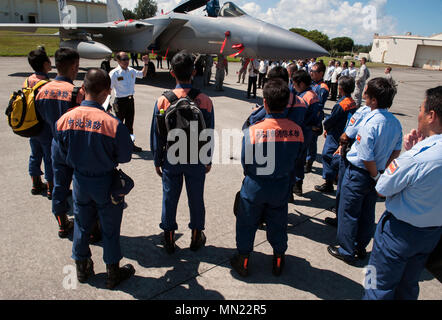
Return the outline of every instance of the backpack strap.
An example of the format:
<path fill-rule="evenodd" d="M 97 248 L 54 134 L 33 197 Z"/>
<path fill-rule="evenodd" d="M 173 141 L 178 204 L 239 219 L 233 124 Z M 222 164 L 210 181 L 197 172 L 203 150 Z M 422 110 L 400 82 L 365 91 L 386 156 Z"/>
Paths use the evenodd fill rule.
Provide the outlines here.
<path fill-rule="evenodd" d="M 76 107 L 78 105 L 77 100 L 80 89 L 79 87 L 74 87 L 73 92 L 72 90 L 71 104 L 72 108 Z"/>
<path fill-rule="evenodd" d="M 171 105 L 177 101 L 179 100 L 179 99 L 172 90 L 170 90 L 165 92 L 164 91 L 163 95 L 169 102 Z"/>
<path fill-rule="evenodd" d="M 187 95 L 193 102 L 196 98 L 201 92 L 200 90 L 193 88 L 192 88 Z"/>

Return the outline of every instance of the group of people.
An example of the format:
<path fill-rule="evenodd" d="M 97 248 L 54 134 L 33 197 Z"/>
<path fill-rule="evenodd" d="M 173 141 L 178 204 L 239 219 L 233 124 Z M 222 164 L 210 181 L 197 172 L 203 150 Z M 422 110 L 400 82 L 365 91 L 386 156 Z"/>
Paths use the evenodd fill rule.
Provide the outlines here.
<path fill-rule="evenodd" d="M 328 253 L 350 264 L 366 258 L 366 248 L 374 235 L 375 243 L 368 264 L 377 267 L 377 287 L 366 288 L 364 299 L 416 299 L 418 295 L 418 279 L 427 258 L 442 236 L 441 198 L 437 195 L 442 180 L 442 86 L 428 90 L 420 109 L 418 130 L 405 137 L 409 151 L 400 156 L 402 145 L 402 129 L 400 123 L 388 110 L 392 105 L 397 90 L 388 79 L 380 78 L 371 79 L 363 90 L 366 105 L 359 108 L 352 95 L 359 84 L 348 74 L 339 77 L 337 90 L 340 96 L 330 115 L 324 120 L 324 108 L 330 89 L 324 81 L 326 66 L 321 62 L 314 62 L 308 72 L 293 62 L 285 67 L 276 65 L 268 71 L 263 89 L 263 105 L 254 110 L 243 125 L 242 160 L 244 180 L 235 201 L 237 253 L 230 260 L 233 269 L 242 276 L 249 275 L 249 259 L 258 227 L 265 222 L 268 240 L 274 250 L 272 272 L 277 277 L 283 272 L 288 239 L 287 234 L 288 203 L 294 200 L 293 193 L 302 197 L 302 183 L 309 166 L 316 159 L 317 139 L 322 133 L 327 137 L 323 150 L 324 184 L 315 188 L 322 193 L 332 191 L 334 180 L 338 185 L 336 204 L 337 246 L 328 246 Z M 38 155 L 45 160 L 45 177 L 52 195 L 53 211 L 59 225 L 59 237 L 66 237 L 74 230 L 72 257 L 76 261 L 78 281 L 85 282 L 95 273 L 89 245 L 92 236 L 103 238 L 103 258 L 107 268 L 106 286 L 111 289 L 135 273 L 132 265 L 118 266 L 122 256 L 119 242 L 125 190 L 119 182 L 122 177 L 115 171 L 119 163 L 129 162 L 134 151 L 133 122 L 134 108 L 133 91 L 136 78 L 145 75 L 148 56 L 142 57 L 146 67 L 139 71 L 130 69 L 128 53 L 120 52 L 116 57 L 119 66 L 108 75 L 105 71 L 93 68 L 87 72 L 82 89 L 76 95 L 73 83 L 78 73 L 79 57 L 75 50 L 62 48 L 55 53 L 57 77 L 43 86 L 36 97 L 36 108 L 47 126 L 40 135 L 31 139 L 30 173 L 33 178 L 33 195 L 43 189 Z M 205 177 L 211 170 L 211 148 L 207 152 L 209 160 L 189 162 L 192 150 L 186 150 L 184 160 L 175 161 L 174 144 L 160 131 L 164 115 L 179 104 L 190 105 L 206 129 L 214 129 L 214 107 L 211 99 L 191 85 L 197 73 L 193 56 L 182 50 L 171 59 L 171 74 L 177 83 L 175 89 L 165 93 L 155 102 L 151 125 L 150 142 L 156 172 L 162 180 L 163 197 L 160 227 L 163 231 L 165 252 L 175 253 L 176 212 L 184 180 L 189 202 L 191 238 L 190 249 L 196 251 L 206 244 L 204 192 Z M 48 78 L 51 63 L 45 52 L 36 50 L 29 54 L 29 61 L 36 73 L 27 79 L 25 85 Z M 375 205 L 378 193 L 386 197 L 386 210 L 375 232 Z M 256 158 L 273 150 L 274 171 L 262 171 L 263 164 Z M 69 220 L 67 201 L 71 180 L 75 220 Z M 113 88 L 116 94 L 113 117 L 104 105 Z M 260 75 L 259 64 L 250 59 L 254 74 Z"/>

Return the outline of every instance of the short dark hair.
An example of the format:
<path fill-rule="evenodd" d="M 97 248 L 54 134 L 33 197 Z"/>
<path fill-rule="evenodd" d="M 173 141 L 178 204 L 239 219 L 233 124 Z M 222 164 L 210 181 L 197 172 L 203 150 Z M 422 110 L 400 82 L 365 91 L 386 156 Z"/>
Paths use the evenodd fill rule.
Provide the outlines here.
<path fill-rule="evenodd" d="M 296 71 L 292 77 L 293 78 L 293 82 L 297 83 L 297 84 L 302 82 L 303 83 L 307 86 L 310 86 L 312 81 L 310 75 L 304 70 L 298 70 L 297 73 Z"/>
<path fill-rule="evenodd" d="M 290 95 L 290 91 L 286 82 L 279 78 L 274 78 L 267 81 L 264 87 L 263 92 L 263 96 L 267 103 L 270 111 L 275 112 L 279 112 L 283 111 L 286 107 L 289 101 Z"/>
<path fill-rule="evenodd" d="M 67 73 L 68 69 L 78 61 L 79 61 L 80 57 L 78 52 L 74 49 L 70 48 L 59 48 L 55 53 L 55 61 L 56 67 L 59 73 L 63 75 Z"/>
<path fill-rule="evenodd" d="M 291 72 L 292 74 L 298 70 L 298 67 L 296 63 L 291 63 L 287 66 L 287 70 Z"/>
<path fill-rule="evenodd" d="M 121 51 L 117 53 L 115 57 L 116 57 L 117 60 L 121 60 L 121 53 L 123 53 L 129 56 L 127 53 L 128 52 Z"/>
<path fill-rule="evenodd" d="M 97 68 L 91 68 L 87 73 L 84 80 L 84 88 L 87 93 L 95 97 L 105 90 L 109 90 L 111 85 L 111 80 L 108 74 L 105 70 Z"/>
<path fill-rule="evenodd" d="M 179 52 L 172 58 L 171 64 L 172 70 L 179 82 L 180 81 L 187 81 L 191 80 L 192 74 L 194 69 L 194 65 L 192 55 L 186 51 L 184 50 Z"/>
<path fill-rule="evenodd" d="M 396 89 L 388 79 L 382 77 L 372 79 L 368 82 L 366 91 L 366 95 L 377 100 L 379 110 L 380 109 L 388 109 L 392 106 L 394 98 L 396 94 Z"/>
<path fill-rule="evenodd" d="M 276 78 L 281 79 L 287 83 L 288 85 L 289 79 L 289 74 L 286 68 L 285 68 L 281 66 L 277 66 L 270 70 L 268 74 L 268 79 L 274 79 Z"/>
<path fill-rule="evenodd" d="M 312 70 L 314 68 L 316 68 L 318 73 L 322 73 L 321 72 L 325 74 L 326 68 L 325 64 L 322 62 L 318 62 L 312 66 Z"/>
<path fill-rule="evenodd" d="M 440 124 L 442 125 L 442 86 L 439 86 L 434 88 L 426 90 L 426 93 L 425 112 L 427 113 L 431 111 L 434 111 L 439 119 Z"/>
<path fill-rule="evenodd" d="M 43 72 L 44 70 L 44 64 L 47 62 L 51 63 L 50 62 L 49 58 L 44 50 L 40 49 L 35 49 L 37 50 L 30 51 L 28 55 L 28 61 L 30 65 L 35 72 Z"/>
<path fill-rule="evenodd" d="M 385 68 L 391 72 L 392 71 L 392 67 L 390 66 L 388 66 Z"/>
<path fill-rule="evenodd" d="M 341 87 L 344 92 L 347 96 L 352 94 L 354 92 L 355 88 L 355 81 L 352 77 L 348 76 L 341 76 L 338 81 L 338 86 Z"/>

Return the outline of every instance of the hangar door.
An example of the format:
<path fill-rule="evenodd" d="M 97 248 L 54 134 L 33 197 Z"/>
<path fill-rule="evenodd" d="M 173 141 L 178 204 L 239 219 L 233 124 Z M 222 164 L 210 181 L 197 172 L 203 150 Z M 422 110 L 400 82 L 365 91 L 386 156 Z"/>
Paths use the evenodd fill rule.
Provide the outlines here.
<path fill-rule="evenodd" d="M 416 55 L 414 63 L 414 67 L 417 67 L 427 69 L 438 70 L 442 70 L 442 46 L 437 46 L 419 45 L 417 49 Z"/>

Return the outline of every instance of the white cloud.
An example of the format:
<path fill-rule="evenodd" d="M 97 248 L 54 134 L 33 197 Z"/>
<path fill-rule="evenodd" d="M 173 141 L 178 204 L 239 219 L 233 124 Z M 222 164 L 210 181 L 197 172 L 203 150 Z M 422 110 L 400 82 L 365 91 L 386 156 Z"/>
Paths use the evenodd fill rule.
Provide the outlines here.
<path fill-rule="evenodd" d="M 288 29 L 294 27 L 303 28 L 309 30 L 316 29 L 325 33 L 331 38 L 342 36 L 348 36 L 354 39 L 355 43 L 367 44 L 372 41 L 374 33 L 389 34 L 393 34 L 397 33 L 396 28 L 397 23 L 394 17 L 385 14 L 385 8 L 388 0 L 371 0 L 367 2 L 356 2 L 352 4 L 344 0 L 284 0 L 268 1 L 232 0 L 238 5 L 246 11 L 250 15 L 267 22 Z M 376 29 L 368 29 L 364 28 L 364 19 L 368 18 L 364 12 L 364 8 L 368 5 L 372 6 L 376 8 L 377 18 Z M 179 4 L 183 0 L 157 0 L 159 11 L 164 10 L 164 12 L 170 11 Z M 119 0 L 120 5 L 124 8 L 134 9 L 139 0 Z M 268 8 L 269 3 L 276 3 L 272 8 Z M 201 9 L 194 13 L 201 14 Z M 226 1 L 220 0 L 221 5 Z"/>

